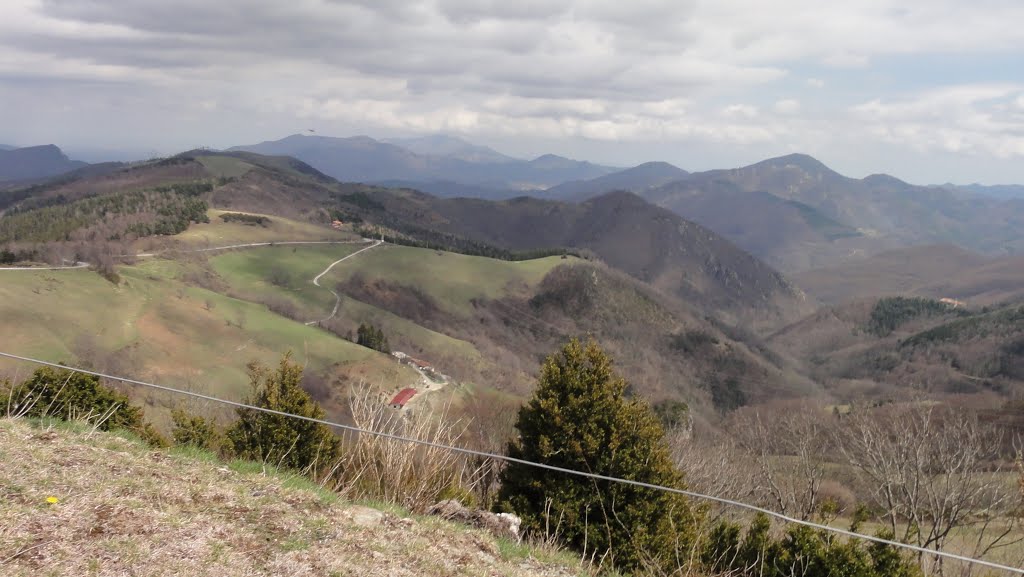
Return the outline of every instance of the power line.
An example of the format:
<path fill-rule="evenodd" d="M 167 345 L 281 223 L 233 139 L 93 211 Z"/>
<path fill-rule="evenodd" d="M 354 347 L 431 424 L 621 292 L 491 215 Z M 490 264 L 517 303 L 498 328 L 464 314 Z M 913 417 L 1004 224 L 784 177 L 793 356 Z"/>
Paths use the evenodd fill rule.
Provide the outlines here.
<path fill-rule="evenodd" d="M 760 507 L 740 502 L 681 489 L 565 468 L 492 453 L 427 441 L 379 431 L 375 431 L 306 416 L 298 415 L 166 386 L 64 365 L 0 351 L 0 356 L 12 359 L 60 369 L 201 399 L 227 405 L 306 421 L 358 433 L 445 450 L 472 456 L 488 458 L 602 481 L 620 483 L 648 489 L 672 493 L 761 513 L 788 523 L 796 524 L 841 535 L 910 550 L 917 552 L 1024 575 L 1024 569 L 1012 567 L 984 560 L 867 535 L 795 518 Z"/>

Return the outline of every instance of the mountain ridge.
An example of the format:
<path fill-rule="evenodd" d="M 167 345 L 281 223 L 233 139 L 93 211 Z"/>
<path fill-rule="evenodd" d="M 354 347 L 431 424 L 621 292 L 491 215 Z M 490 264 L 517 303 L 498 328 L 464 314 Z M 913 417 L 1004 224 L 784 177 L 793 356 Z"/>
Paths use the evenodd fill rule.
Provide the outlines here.
<path fill-rule="evenodd" d="M 80 168 L 87 166 L 87 163 L 71 160 L 57 145 L 50 144 L 28 147 L 0 150 L 0 181 L 21 181 L 56 176 Z"/>
<path fill-rule="evenodd" d="M 484 186 L 497 189 L 541 189 L 575 178 L 589 178 L 613 172 L 613 168 L 551 155 L 544 155 L 531 160 L 522 160 L 505 157 L 495 160 L 485 155 L 478 161 L 452 156 L 419 154 L 403 147 L 363 136 L 344 138 L 295 134 L 276 141 L 265 141 L 257 144 L 231 147 L 228 151 L 244 151 L 266 154 L 292 156 L 308 163 L 326 174 L 343 181 L 375 183 L 386 181 L 451 181 L 466 185 Z M 417 148 L 423 149 L 424 143 L 418 140 Z"/>

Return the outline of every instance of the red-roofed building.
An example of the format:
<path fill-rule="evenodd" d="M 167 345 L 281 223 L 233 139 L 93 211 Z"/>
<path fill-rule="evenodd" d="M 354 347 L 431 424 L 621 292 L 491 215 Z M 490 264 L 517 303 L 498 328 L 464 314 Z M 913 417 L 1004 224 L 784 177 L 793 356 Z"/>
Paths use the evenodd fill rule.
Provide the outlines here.
<path fill-rule="evenodd" d="M 402 409 L 417 392 L 417 390 L 412 388 L 406 388 L 402 390 L 391 400 L 390 405 L 392 409 Z"/>

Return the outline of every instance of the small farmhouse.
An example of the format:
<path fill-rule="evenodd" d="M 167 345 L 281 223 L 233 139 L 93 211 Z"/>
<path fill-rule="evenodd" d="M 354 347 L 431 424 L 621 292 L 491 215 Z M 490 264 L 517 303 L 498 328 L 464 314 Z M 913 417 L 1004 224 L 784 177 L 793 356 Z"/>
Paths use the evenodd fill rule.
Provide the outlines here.
<path fill-rule="evenodd" d="M 402 409 L 417 392 L 417 390 L 412 388 L 405 388 L 398 393 L 390 402 L 390 407 L 394 409 Z"/>

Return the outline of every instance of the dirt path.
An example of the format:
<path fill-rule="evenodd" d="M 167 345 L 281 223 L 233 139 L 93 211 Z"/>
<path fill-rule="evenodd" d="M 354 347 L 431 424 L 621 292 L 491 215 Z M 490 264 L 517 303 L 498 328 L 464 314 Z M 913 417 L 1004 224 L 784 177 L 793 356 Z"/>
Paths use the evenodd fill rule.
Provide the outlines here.
<path fill-rule="evenodd" d="M 176 249 L 169 249 L 157 252 L 117 255 L 118 258 L 144 258 L 155 257 L 163 254 L 179 252 L 184 253 L 194 253 L 243 248 L 285 245 L 312 245 L 335 244 L 366 244 L 372 241 L 366 239 L 355 241 L 278 241 L 254 243 L 237 244 L 186 250 Z M 30 271 L 82 269 L 88 267 L 90 263 L 78 261 L 75 265 L 47 267 L 0 267 L 0 271 L 17 271 L 26 270 Z"/>
<path fill-rule="evenodd" d="M 30 271 L 59 270 L 79 269 L 88 267 L 90 265 L 85 262 L 78 262 L 73 265 L 67 266 L 45 267 L 0 267 L 0 271 L 19 271 L 23 270 Z"/>
<path fill-rule="evenodd" d="M 169 249 L 152 253 L 140 253 L 132 255 L 118 255 L 124 257 L 130 256 L 138 258 L 147 257 L 153 257 L 162 254 L 177 252 L 189 253 L 206 252 L 239 248 L 259 247 L 283 245 L 311 245 L 334 244 L 365 244 L 369 242 L 368 240 L 360 240 L 356 241 L 273 241 L 269 242 L 237 244 L 186 250 L 176 249 Z"/>
<path fill-rule="evenodd" d="M 361 249 L 333 262 L 329 265 L 319 274 L 312 281 L 315 286 L 323 288 L 318 281 L 331 270 L 336 265 L 348 259 L 382 244 L 382 241 L 373 241 L 371 245 Z M 306 322 L 305 325 L 312 325 L 332 319 L 337 313 L 340 303 L 340 297 L 337 292 L 330 288 L 327 288 L 335 298 L 335 303 L 331 314 L 322 319 Z"/>

